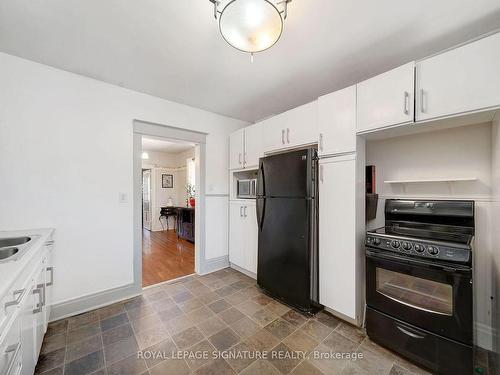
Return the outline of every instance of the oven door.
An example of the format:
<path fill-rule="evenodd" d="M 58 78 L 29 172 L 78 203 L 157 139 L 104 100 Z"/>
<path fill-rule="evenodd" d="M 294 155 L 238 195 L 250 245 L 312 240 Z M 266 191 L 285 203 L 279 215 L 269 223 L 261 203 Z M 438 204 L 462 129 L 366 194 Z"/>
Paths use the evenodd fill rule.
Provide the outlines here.
<path fill-rule="evenodd" d="M 405 256 L 388 254 L 369 249 L 366 253 L 366 283 L 367 305 L 379 311 L 428 331 L 468 344 L 472 344 L 473 337 L 472 272 L 469 267 L 454 265 L 444 265 Z"/>

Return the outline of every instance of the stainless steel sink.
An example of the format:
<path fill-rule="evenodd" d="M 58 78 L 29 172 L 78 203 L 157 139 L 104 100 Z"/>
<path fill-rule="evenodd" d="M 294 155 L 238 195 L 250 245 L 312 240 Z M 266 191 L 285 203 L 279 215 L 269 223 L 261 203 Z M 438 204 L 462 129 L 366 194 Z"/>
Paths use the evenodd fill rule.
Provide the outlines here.
<path fill-rule="evenodd" d="M 27 243 L 31 241 L 31 237 L 11 237 L 9 238 L 0 238 L 0 249 L 2 248 L 16 246 L 22 245 Z"/>
<path fill-rule="evenodd" d="M 6 247 L 4 248 L 0 248 L 0 260 L 5 260 L 15 255 L 19 252 L 19 248 L 15 247 Z"/>

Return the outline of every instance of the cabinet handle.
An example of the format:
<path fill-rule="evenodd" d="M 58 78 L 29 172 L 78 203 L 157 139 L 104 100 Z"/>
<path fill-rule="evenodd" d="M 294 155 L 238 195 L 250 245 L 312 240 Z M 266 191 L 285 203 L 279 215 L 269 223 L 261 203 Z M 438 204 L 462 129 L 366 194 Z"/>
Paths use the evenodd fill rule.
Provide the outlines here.
<path fill-rule="evenodd" d="M 7 370 L 6 374 L 10 374 L 15 363 L 15 360 L 19 351 L 21 348 L 21 342 L 16 343 L 18 344 L 13 344 L 7 347 L 5 351 L 5 355 L 6 354 L 14 353 L 11 358 L 7 367 L 6 366 Z"/>
<path fill-rule="evenodd" d="M 44 245 L 46 246 L 50 246 L 54 244 L 54 240 L 49 240 L 47 241 L 46 241 Z"/>
<path fill-rule="evenodd" d="M 43 303 L 42 296 L 42 284 L 38 284 L 36 289 L 33 290 L 33 294 L 38 294 L 39 296 L 39 303 L 37 303 L 37 308 L 33 310 L 33 314 L 41 313 L 43 305 L 41 304 Z"/>
<path fill-rule="evenodd" d="M 319 147 L 320 151 L 323 151 L 323 133 L 320 133 L 319 136 Z"/>
<path fill-rule="evenodd" d="M 239 163 L 241 166 L 242 162 L 242 155 L 243 154 L 239 153 Z"/>
<path fill-rule="evenodd" d="M 247 206 L 245 206 L 244 209 L 244 216 L 246 219 L 247 215 Z"/>
<path fill-rule="evenodd" d="M 404 114 L 408 115 L 409 113 L 409 94 L 406 90 L 404 93 Z"/>
<path fill-rule="evenodd" d="M 420 111 L 423 113 L 425 113 L 424 98 L 425 100 L 425 93 L 423 89 L 420 89 Z"/>
<path fill-rule="evenodd" d="M 240 217 L 243 217 L 243 206 L 240 206 Z"/>
<path fill-rule="evenodd" d="M 324 171 L 324 167 L 322 164 L 320 167 L 320 182 L 323 183 Z"/>
<path fill-rule="evenodd" d="M 6 302 L 4 306 L 5 310 L 6 309 L 11 306 L 15 306 L 19 304 L 21 300 L 24 293 L 25 289 L 21 289 L 19 290 L 15 290 L 13 293 L 13 295 L 15 299 L 12 301 Z M 16 296 L 17 294 L 17 298 Z"/>
<path fill-rule="evenodd" d="M 47 267 L 46 269 L 49 273 L 50 271 L 50 281 L 45 285 L 48 286 L 52 286 L 53 284 L 53 277 L 54 273 L 53 271 L 53 267 L 51 266 L 52 267 Z"/>
<path fill-rule="evenodd" d="M 243 161 L 244 167 L 247 163 L 247 152 L 244 153 Z"/>
<path fill-rule="evenodd" d="M 289 145 L 290 142 L 289 135 L 290 131 L 288 127 L 287 130 L 287 142 Z"/>
<path fill-rule="evenodd" d="M 285 137 L 284 139 L 285 135 L 285 131 L 286 130 L 282 129 L 282 135 L 281 133 L 282 137 L 282 144 L 285 144 Z"/>

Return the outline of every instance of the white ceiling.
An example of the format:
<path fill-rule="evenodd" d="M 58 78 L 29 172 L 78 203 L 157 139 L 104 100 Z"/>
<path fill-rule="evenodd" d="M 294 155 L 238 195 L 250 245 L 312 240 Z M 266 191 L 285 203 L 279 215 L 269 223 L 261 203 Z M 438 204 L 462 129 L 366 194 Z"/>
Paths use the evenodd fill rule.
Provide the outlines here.
<path fill-rule="evenodd" d="M 172 141 L 154 138 L 150 138 L 142 137 L 142 151 L 151 151 L 171 153 L 179 153 L 187 150 L 195 146 L 194 144 L 185 142 L 177 141 Z"/>
<path fill-rule="evenodd" d="M 313 100 L 320 95 L 336 90 L 414 59 L 422 57 L 500 27 L 500 0 L 293 0 L 290 4 L 283 37 L 272 49 L 257 55 L 252 65 L 247 55 L 228 46 L 219 34 L 211 3 L 206 0 L 3 0 L 0 4 L 0 51 L 5 52 L 167 99 L 241 119 L 255 121 Z"/>

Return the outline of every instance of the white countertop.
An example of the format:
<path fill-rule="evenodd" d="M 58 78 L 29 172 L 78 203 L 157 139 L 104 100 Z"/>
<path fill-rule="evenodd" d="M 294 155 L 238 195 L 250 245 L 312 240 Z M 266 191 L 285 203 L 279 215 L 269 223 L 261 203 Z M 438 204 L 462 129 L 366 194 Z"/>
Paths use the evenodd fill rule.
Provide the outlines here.
<path fill-rule="evenodd" d="M 0 238 L 11 237 L 21 237 L 25 236 L 32 237 L 32 239 L 29 243 L 27 251 L 17 260 L 15 260 L 4 262 L 0 262 L 0 298 L 2 298 L 17 278 L 30 263 L 33 259 L 43 251 L 45 242 L 50 238 L 54 231 L 52 228 L 43 228 L 39 229 L 20 230 L 12 231 L 0 231 Z"/>

